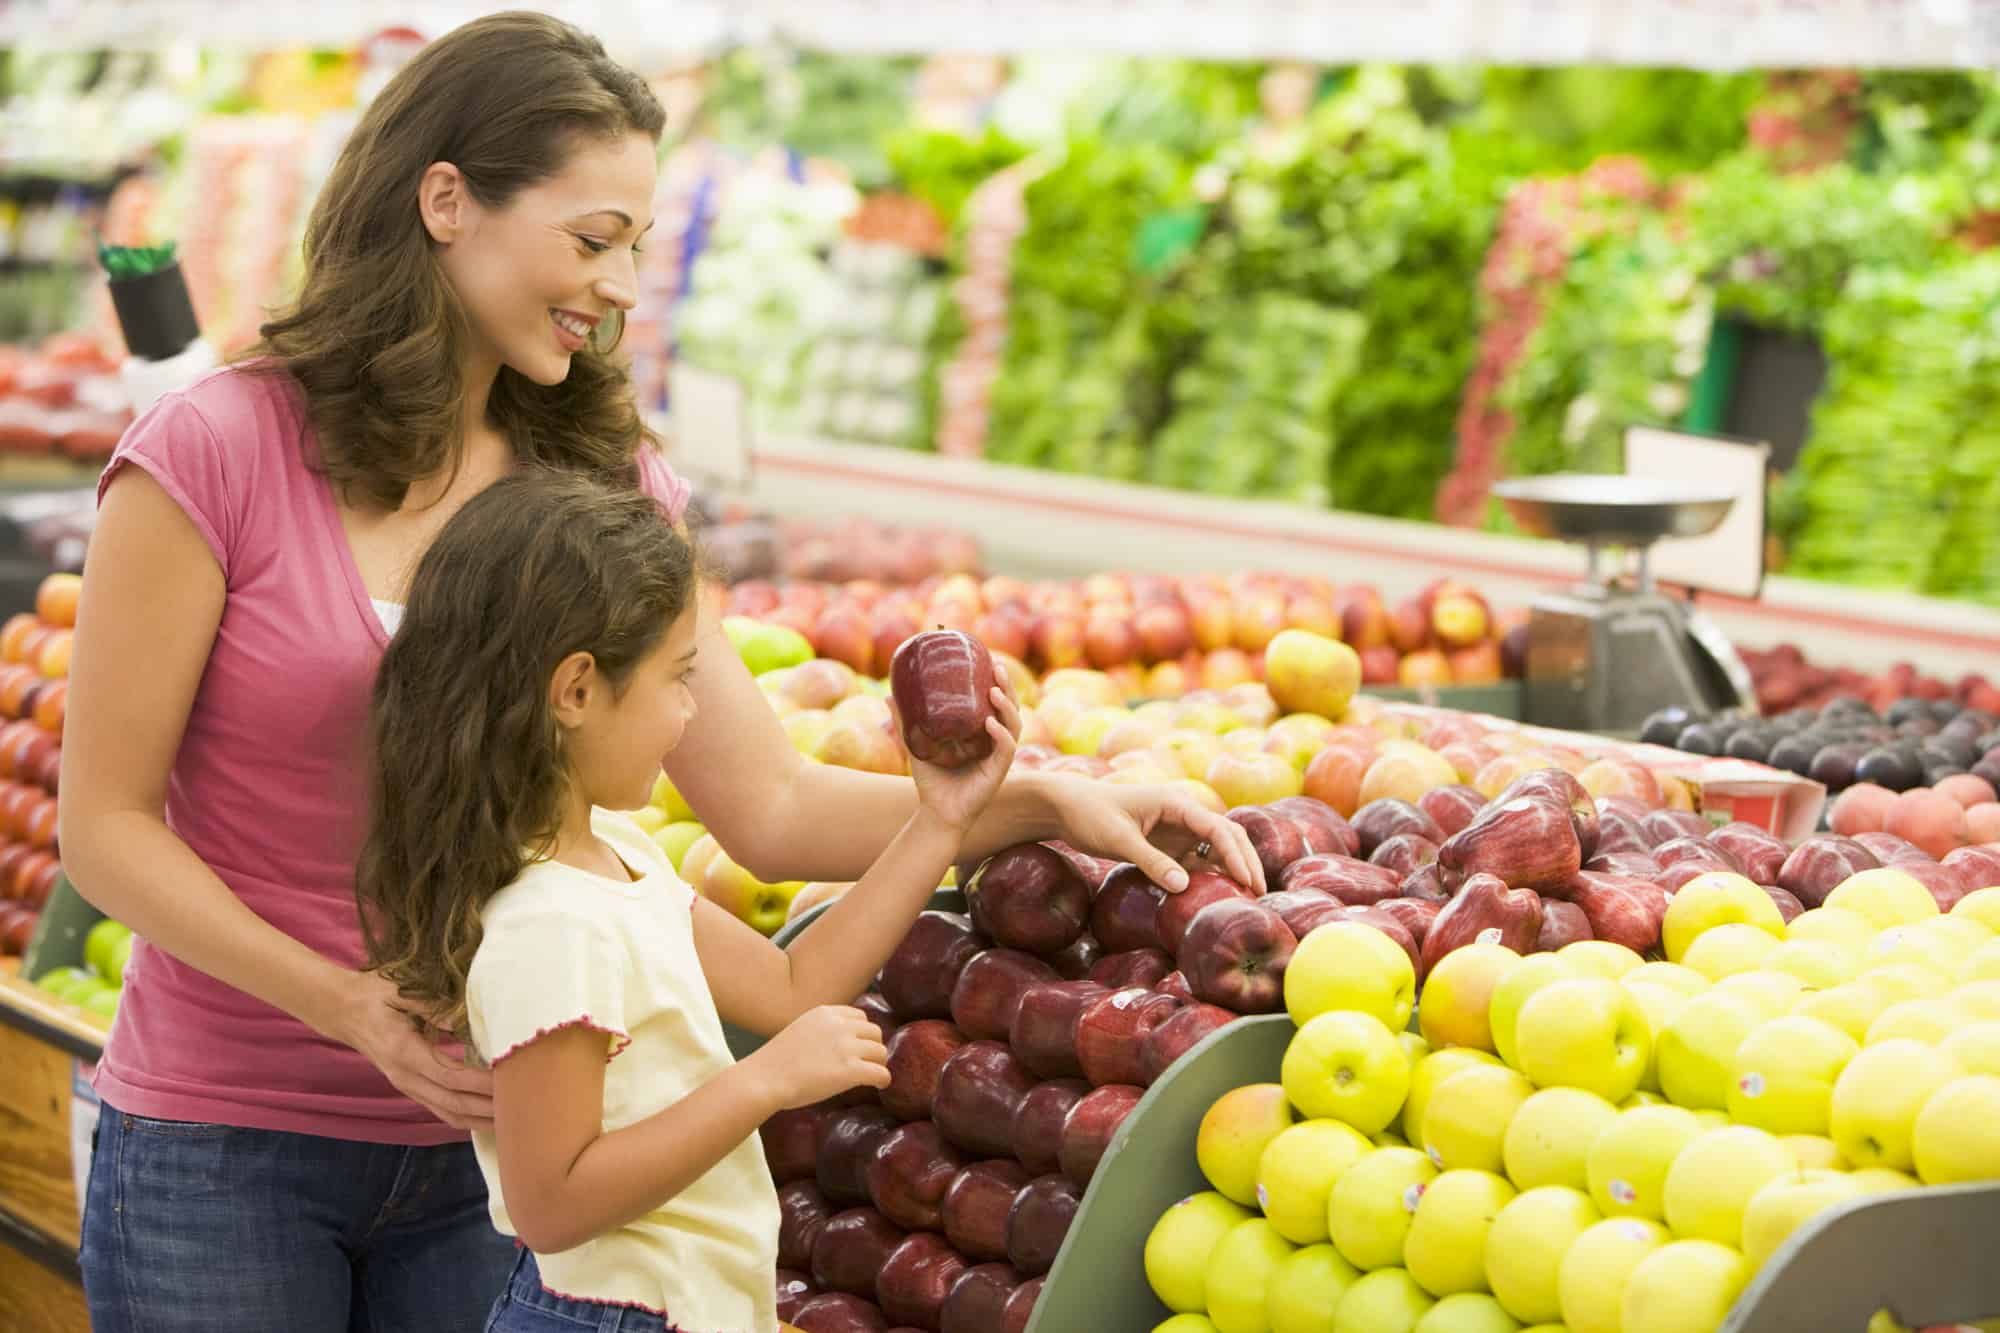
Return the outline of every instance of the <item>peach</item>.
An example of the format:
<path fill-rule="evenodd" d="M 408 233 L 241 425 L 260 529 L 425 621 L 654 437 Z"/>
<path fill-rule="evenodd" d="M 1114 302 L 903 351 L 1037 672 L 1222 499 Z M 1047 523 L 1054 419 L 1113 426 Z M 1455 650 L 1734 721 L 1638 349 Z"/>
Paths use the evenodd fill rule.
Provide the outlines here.
<path fill-rule="evenodd" d="M 1834 801 L 1828 818 L 1833 833 L 1849 837 L 1865 832 L 1883 831 L 1889 809 L 1896 799 L 1896 793 L 1874 783 L 1860 783 L 1846 789 Z"/>
<path fill-rule="evenodd" d="M 42 675 L 52 680 L 65 679 L 69 672 L 72 651 L 73 631 L 66 629 L 58 629 L 50 632 L 43 646 L 37 655 L 35 664 Z"/>
<path fill-rule="evenodd" d="M 1525 752 L 1501 753 L 1473 774 L 1470 784 L 1479 790 L 1491 800 L 1520 777 L 1538 769 L 1552 766 L 1545 757 Z"/>
<path fill-rule="evenodd" d="M 1331 746 L 1323 750 L 1310 761 L 1304 773 L 1303 793 L 1331 807 L 1344 816 L 1352 816 L 1360 807 L 1359 791 L 1364 775 L 1373 761 L 1371 755 L 1346 746 Z"/>
<path fill-rule="evenodd" d="M 1917 788 L 1897 796 L 1889 807 L 1884 823 L 1885 831 L 1905 839 L 1934 858 L 1941 858 L 1964 843 L 1967 831 L 1964 807 L 1950 797 L 1928 788 Z"/>
<path fill-rule="evenodd" d="M 1948 776 L 1937 783 L 1933 790 L 1956 801 L 1962 806 L 1968 809 L 1981 804 L 1993 803 L 2000 798 L 1991 784 L 1977 775 L 1967 773 Z"/>
<path fill-rule="evenodd" d="M 1966 809 L 1966 825 L 1968 842 L 1975 844 L 2000 844 L 2000 802 L 1984 802 Z"/>
<path fill-rule="evenodd" d="M 1657 808 L 1661 802 L 1659 784 L 1650 770 L 1631 760 L 1610 758 L 1598 760 L 1586 766 L 1577 776 L 1578 781 L 1593 798 L 1617 795 L 1630 797 L 1640 801 L 1650 808 Z"/>
<path fill-rule="evenodd" d="M 1482 742 L 1473 741 L 1451 743 L 1438 748 L 1439 755 L 1454 766 L 1461 782 L 1469 785 L 1480 769 L 1497 757 L 1497 753 Z"/>

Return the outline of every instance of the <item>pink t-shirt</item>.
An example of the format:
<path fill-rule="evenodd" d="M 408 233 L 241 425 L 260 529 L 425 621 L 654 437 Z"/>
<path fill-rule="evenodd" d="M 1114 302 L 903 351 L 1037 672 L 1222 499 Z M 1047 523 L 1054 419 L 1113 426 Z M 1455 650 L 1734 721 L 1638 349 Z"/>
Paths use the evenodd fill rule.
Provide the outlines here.
<path fill-rule="evenodd" d="M 99 484 L 99 495 L 127 464 L 142 467 L 179 504 L 203 536 L 227 579 L 223 613 L 169 778 L 165 821 L 253 912 L 344 967 L 365 961 L 352 877 L 366 818 L 365 734 L 373 680 L 388 637 L 352 557 L 328 481 L 307 465 L 317 452 L 294 380 L 232 366 L 162 399 L 127 430 Z M 118 1110 L 154 1118 L 219 1123 L 389 1144 L 428 1145 L 465 1138 L 400 1093 L 362 1056 L 280 1011 L 141 942 L 135 950 L 95 1087 Z M 641 485 L 677 520 L 689 493 L 656 451 L 641 453 Z"/>

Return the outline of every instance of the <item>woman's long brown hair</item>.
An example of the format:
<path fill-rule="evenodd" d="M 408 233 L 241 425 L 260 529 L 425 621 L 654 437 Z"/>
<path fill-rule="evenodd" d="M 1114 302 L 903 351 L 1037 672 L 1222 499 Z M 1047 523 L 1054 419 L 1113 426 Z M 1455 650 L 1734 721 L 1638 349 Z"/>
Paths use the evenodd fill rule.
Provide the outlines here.
<path fill-rule="evenodd" d="M 557 174 L 577 144 L 638 132 L 658 141 L 666 123 L 658 101 L 642 78 L 609 58 L 598 40 L 548 15 L 510 11 L 475 20 L 429 44 L 369 103 L 314 204 L 304 239 L 304 281 L 295 303 L 261 328 L 261 342 L 247 354 L 300 383 L 318 440 L 319 464 L 342 496 L 395 510 L 412 483 L 453 469 L 463 431 L 460 347 L 466 332 L 460 307 L 439 267 L 418 209 L 419 182 L 432 163 L 453 163 L 478 203 L 503 208 L 519 191 Z M 635 452 L 648 437 L 624 371 L 597 348 L 574 354 L 569 374 L 561 384 L 543 387 L 503 366 L 489 398 L 488 417 L 523 462 L 565 466 L 608 476 L 631 476 Z"/>
<path fill-rule="evenodd" d="M 372 698 L 369 830 L 357 864 L 356 886 L 370 965 L 388 977 L 425 1022 L 466 1042 L 466 985 L 486 903 L 553 846 L 568 778 L 548 692 L 554 670 L 569 655 L 587 651 L 614 691 L 622 693 L 632 670 L 696 604 L 696 556 L 650 498 L 632 488 L 536 468 L 502 479 L 469 501 L 447 524 L 416 570 L 402 621 L 382 661 Z"/>

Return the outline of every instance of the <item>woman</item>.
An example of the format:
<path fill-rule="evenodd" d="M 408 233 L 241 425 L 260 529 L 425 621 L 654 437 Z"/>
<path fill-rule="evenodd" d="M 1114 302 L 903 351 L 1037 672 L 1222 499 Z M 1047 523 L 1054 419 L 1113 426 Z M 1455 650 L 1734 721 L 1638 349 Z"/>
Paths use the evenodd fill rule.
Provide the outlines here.
<path fill-rule="evenodd" d="M 299 301 L 265 328 L 259 357 L 165 398 L 131 428 L 103 478 L 72 674 L 61 819 L 66 866 L 82 893 L 142 937 L 96 1083 L 104 1104 L 87 1196 L 82 1261 L 95 1329 L 243 1332 L 477 1329 L 505 1279 L 513 1249 L 494 1232 L 467 1131 L 491 1124 L 491 1080 L 416 1028 L 389 983 L 365 971 L 353 873 L 365 815 L 363 748 L 370 686 L 413 568 L 441 526 L 468 498 L 525 461 L 625 479 L 678 517 L 687 493 L 650 445 L 621 371 L 605 356 L 635 299 L 635 254 L 649 225 L 662 113 L 645 84 L 574 28 L 537 14 L 502 14 L 471 23 L 426 48 L 369 106 L 314 207 Z M 672 780 L 734 858 L 768 879 L 854 879 L 915 808 L 912 783 L 803 762 L 715 624 L 706 624 L 694 722 L 669 763 Z M 1170 792 L 1024 773 L 1010 779 L 967 841 L 969 855 L 1051 835 L 1137 863 L 1170 889 L 1185 883 L 1175 858 L 1201 840 L 1244 879 L 1258 874 L 1240 829 Z"/>

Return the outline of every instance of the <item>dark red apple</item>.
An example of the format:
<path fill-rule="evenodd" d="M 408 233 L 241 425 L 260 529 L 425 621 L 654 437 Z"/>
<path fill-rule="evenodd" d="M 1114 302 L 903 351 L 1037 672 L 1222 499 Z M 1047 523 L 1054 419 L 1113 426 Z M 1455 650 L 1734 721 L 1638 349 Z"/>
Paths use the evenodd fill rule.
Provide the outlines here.
<path fill-rule="evenodd" d="M 1431 789 L 1416 802 L 1418 809 L 1431 818 L 1448 837 L 1467 827 L 1487 803 L 1487 796 L 1477 788 L 1462 783 Z"/>
<path fill-rule="evenodd" d="M 893 1036 L 899 1025 L 892 1008 L 884 996 L 877 991 L 868 991 L 855 1001 L 855 1005 L 874 1022 L 885 1045 Z"/>
<path fill-rule="evenodd" d="M 1044 1285 L 1044 1278 L 1037 1276 L 1023 1282 L 1008 1300 L 1004 1309 L 1000 1333 L 1025 1333 Z"/>
<path fill-rule="evenodd" d="M 817 1288 L 805 1273 L 780 1266 L 776 1273 L 775 1286 L 776 1290 L 777 1314 L 780 1320 L 790 1322 L 804 1302 L 817 1293 Z"/>
<path fill-rule="evenodd" d="M 1422 951 L 1415 937 L 1415 932 L 1406 925 L 1401 916 L 1388 910 L 1386 901 L 1366 908 L 1351 909 L 1344 919 L 1371 926 L 1385 934 L 1409 955 L 1421 978 L 1423 972 L 1421 959 Z M 1426 923 L 1425 931 L 1427 936 L 1430 923 Z M 1431 923 L 1439 919 L 1433 915 Z"/>
<path fill-rule="evenodd" d="M 1265 910 L 1276 912 L 1296 938 L 1302 939 L 1311 930 L 1327 922 L 1344 919 L 1350 909 L 1337 899 L 1317 890 L 1293 889 L 1270 894 L 1258 900 L 1258 905 Z"/>
<path fill-rule="evenodd" d="M 1182 1055 L 1214 1031 L 1232 1021 L 1237 1016 L 1222 1008 L 1197 1002 L 1189 1004 L 1172 1014 L 1145 1037 L 1141 1055 L 1141 1066 L 1144 1084 L 1149 1087 Z"/>
<path fill-rule="evenodd" d="M 1601 852 L 1586 864 L 1585 869 L 1592 872 L 1644 879 L 1652 879 L 1664 869 L 1648 852 Z"/>
<path fill-rule="evenodd" d="M 817 1148 L 827 1111 L 819 1107 L 808 1106 L 780 1111 L 764 1122 L 759 1131 L 769 1168 L 775 1183 L 782 1186 L 793 1181 L 811 1179 L 815 1174 Z"/>
<path fill-rule="evenodd" d="M 1195 916 L 1182 941 L 1178 961 L 1197 999 L 1241 1014 L 1275 1012 L 1282 1007 L 1283 974 L 1298 941 L 1280 918 L 1251 901 L 1214 902 Z"/>
<path fill-rule="evenodd" d="M 781 1266 L 803 1270 L 810 1268 L 814 1244 L 835 1210 L 811 1180 L 798 1180 L 779 1189 L 780 1219 L 778 1261 Z"/>
<path fill-rule="evenodd" d="M 1005 1262 L 990 1262 L 971 1267 L 961 1274 L 948 1296 L 941 1315 L 939 1333 L 990 1333 L 1003 1327 L 1005 1306 L 1020 1284 L 1020 1275 Z"/>
<path fill-rule="evenodd" d="M 882 1140 L 864 1173 L 869 1196 L 877 1210 L 895 1224 L 914 1231 L 934 1231 L 942 1226 L 941 1204 L 947 1187 L 970 1159 L 947 1143 L 931 1121 L 918 1121 L 899 1126 Z"/>
<path fill-rule="evenodd" d="M 1599 836 L 1594 859 L 1617 853 L 1649 855 L 1655 843 L 1645 832 L 1641 819 L 1620 810 L 1600 810 L 1598 823 Z"/>
<path fill-rule="evenodd" d="M 1189 1002 L 1193 1002 L 1193 996 L 1185 975 L 1176 970 L 1161 979 L 1154 987 L 1155 992 L 1172 996 Z"/>
<path fill-rule="evenodd" d="M 1053 968 L 1034 955 L 1009 948 L 995 948 L 974 956 L 962 970 L 952 998 L 952 1019 L 968 1038 L 1006 1040 L 1024 992 L 1034 985 L 1059 980 Z"/>
<path fill-rule="evenodd" d="M 1138 987 L 1128 987 L 1101 997 L 1084 1009 L 1077 1020 L 1076 1034 L 1077 1058 L 1085 1078 L 1094 1085 L 1137 1084 L 1142 1077 L 1142 1047 L 1145 1036 L 1183 1006 L 1181 1001 Z"/>
<path fill-rule="evenodd" d="M 1773 884 L 1790 850 L 1784 841 L 1756 825 L 1738 820 L 1709 834 L 1709 841 L 1732 855 L 1743 867 L 1743 873 L 1759 884 Z M 1600 855 L 1604 847 L 1600 836 Z"/>
<path fill-rule="evenodd" d="M 1385 900 L 1364 911 L 1378 913 L 1391 917 L 1405 928 L 1419 951 L 1430 927 L 1446 905 L 1443 899 L 1402 897 Z"/>
<path fill-rule="evenodd" d="M 1087 978 L 1091 970 L 1104 953 L 1103 946 L 1087 931 L 1061 951 L 1049 956 L 1048 960 L 1059 976 L 1066 980 L 1078 980 Z"/>
<path fill-rule="evenodd" d="M 1158 905 L 1168 896 L 1135 866 L 1125 863 L 1108 877 L 1093 900 L 1089 930 L 1106 952 L 1114 953 L 1161 946 L 1156 927 Z"/>
<path fill-rule="evenodd" d="M 1382 798 L 1361 807 L 1350 822 L 1358 837 L 1357 855 L 1364 857 L 1371 855 L 1377 846 L 1388 839 L 1403 833 L 1413 833 L 1441 844 L 1446 840 L 1446 835 L 1434 818 L 1408 802 L 1393 798 Z"/>
<path fill-rule="evenodd" d="M 866 1168 L 880 1143 L 897 1124 L 896 1118 L 880 1106 L 863 1106 L 839 1110 L 826 1119 L 817 1150 L 816 1181 L 825 1197 L 834 1204 L 858 1204 L 868 1202 Z"/>
<path fill-rule="evenodd" d="M 975 1163 L 961 1171 L 947 1190 L 942 1207 L 944 1232 L 953 1246 L 974 1262 L 1005 1259 L 1007 1220 L 1014 1199 L 1032 1177 L 1031 1172 L 1018 1163 L 1004 1158 Z"/>
<path fill-rule="evenodd" d="M 1324 854 L 1306 857 L 1293 864 L 1278 881 L 1280 891 L 1303 889 L 1325 893 L 1350 906 L 1365 906 L 1400 894 L 1401 878 L 1387 868 L 1346 856 Z"/>
<path fill-rule="evenodd" d="M 1370 863 L 1388 870 L 1395 876 L 1399 884 L 1424 866 L 1436 863 L 1439 844 L 1415 834 L 1401 834 L 1387 840 L 1378 846 L 1370 858 Z"/>
<path fill-rule="evenodd" d="M 1449 901 L 1450 894 L 1445 887 L 1441 867 L 1434 861 L 1419 868 L 1404 878 L 1399 887 L 1398 897 L 1432 903 L 1440 907 Z M 1376 905 L 1394 899 L 1382 899 Z"/>
<path fill-rule="evenodd" d="M 1245 830 L 1253 851 L 1262 865 L 1267 883 L 1275 882 L 1285 868 L 1308 853 L 1302 826 L 1287 816 L 1261 805 L 1245 805 L 1229 810 L 1227 817 Z"/>
<path fill-rule="evenodd" d="M 1743 873 L 1743 866 L 1725 847 L 1702 837 L 1679 837 L 1659 844 L 1652 851 L 1652 857 L 1665 869 L 1687 862 L 1697 862 L 1711 869 L 1728 871 L 1739 874 Z"/>
<path fill-rule="evenodd" d="M 1088 979 L 1109 989 L 1119 989 L 1129 986 L 1153 987 L 1173 970 L 1173 959 L 1158 949 L 1147 948 L 1103 956 L 1092 969 Z"/>
<path fill-rule="evenodd" d="M 1008 1255 L 1014 1267 L 1024 1274 L 1038 1276 L 1047 1272 L 1056 1258 L 1081 1199 L 1081 1191 L 1063 1175 L 1045 1175 L 1030 1182 L 1017 1196 L 1010 1209 L 1008 1228 Z"/>
<path fill-rule="evenodd" d="M 1166 896 L 1158 905 L 1155 930 L 1163 948 L 1170 954 L 1177 950 L 1188 923 L 1203 907 L 1226 898 L 1248 899 L 1252 894 L 1230 877 L 1213 872 L 1197 870 L 1191 873 L 1187 888 L 1179 893 Z M 1268 883 L 1275 885 L 1279 882 L 1277 874 L 1269 874 Z"/>
<path fill-rule="evenodd" d="M 962 969 L 983 947 L 968 916 L 929 909 L 919 915 L 882 969 L 880 990 L 898 1018 L 906 1022 L 923 1018 L 942 1019 L 950 1017 L 952 994 Z"/>
<path fill-rule="evenodd" d="M 1084 882 L 1089 894 L 1093 896 L 1111 872 L 1118 868 L 1119 862 L 1095 856 L 1082 852 L 1065 842 L 1058 840 L 1050 840 L 1041 844 L 1062 856 L 1070 865 L 1074 873 Z"/>
<path fill-rule="evenodd" d="M 1553 952 L 1571 943 L 1594 938 L 1588 919 L 1581 908 L 1573 903 L 1551 898 L 1541 901 L 1542 919 L 1533 949 L 1534 952 Z"/>
<path fill-rule="evenodd" d="M 1926 859 L 1922 861 L 1893 862 L 1894 868 L 1916 879 L 1929 890 L 1941 913 L 1948 913 L 1969 891 L 1967 880 L 1956 866 L 1949 866 Z"/>
<path fill-rule="evenodd" d="M 1787 924 L 1803 913 L 1804 908 L 1797 898 L 1787 891 L 1774 885 L 1765 884 L 1760 886 L 1779 909 L 1783 921 Z"/>
<path fill-rule="evenodd" d="M 1058 1161 L 1062 1172 L 1081 1189 L 1086 1187 L 1120 1127 L 1144 1095 L 1144 1089 L 1135 1085 L 1113 1084 L 1096 1088 L 1073 1106 L 1065 1120 Z"/>
<path fill-rule="evenodd" d="M 967 884 L 965 892 L 973 925 L 1004 947 L 1038 955 L 1056 954 L 1080 936 L 1090 915 L 1091 891 L 1070 860 L 1046 845 L 1029 843 L 1004 849 L 985 862 Z"/>
<path fill-rule="evenodd" d="M 1854 840 L 1865 848 L 1885 866 L 1893 866 L 1912 861 L 1929 861 L 1933 859 L 1919 847 L 1900 836 L 1883 831 L 1870 831 L 1853 834 Z"/>
<path fill-rule="evenodd" d="M 1353 855 L 1359 850 L 1360 838 L 1347 819 L 1331 806 L 1313 797 L 1301 795 L 1283 798 L 1269 803 L 1267 808 L 1288 818 L 1300 827 L 1308 854 L 1331 853 Z"/>
<path fill-rule="evenodd" d="M 872 1298 L 876 1290 L 876 1278 L 887 1258 L 902 1241 L 906 1234 L 872 1208 L 853 1208 L 829 1218 L 813 1245 L 812 1276 L 822 1289 Z"/>
<path fill-rule="evenodd" d="M 1000 1156 L 1010 1151 L 1012 1118 L 1036 1080 L 1002 1043 L 983 1040 L 967 1043 L 944 1064 L 933 1106 L 933 1117 L 947 1140 L 980 1157 Z"/>
<path fill-rule="evenodd" d="M 1819 835 L 1807 839 L 1791 852 L 1780 870 L 1776 884 L 1791 893 L 1809 910 L 1822 905 L 1827 895 L 1850 876 L 1863 870 L 1878 868 L 1881 863 L 1866 847 L 1852 839 L 1836 835 Z"/>
<path fill-rule="evenodd" d="M 848 1293 L 821 1293 L 811 1297 L 798 1307 L 791 1321 L 802 1333 L 885 1333 L 889 1326 L 880 1311 L 872 1302 Z"/>
<path fill-rule="evenodd" d="M 1045 1079 L 1081 1075 L 1082 1069 L 1076 1058 L 1076 1026 L 1081 1013 L 1110 990 L 1094 981 L 1058 981 L 1032 986 L 1024 993 L 1008 1036 L 1010 1050 L 1029 1071 Z"/>
<path fill-rule="evenodd" d="M 940 1235 L 920 1231 L 907 1237 L 886 1261 L 877 1279 L 877 1299 L 886 1318 L 927 1330 L 937 1330 L 946 1298 L 968 1264 Z"/>
<path fill-rule="evenodd" d="M 1062 1124 L 1071 1106 L 1090 1090 L 1090 1085 L 1081 1078 L 1060 1078 L 1046 1081 L 1033 1088 L 1023 1100 L 1010 1129 L 1010 1144 L 1014 1156 L 1033 1174 L 1047 1174 L 1058 1169 Z"/>
<path fill-rule="evenodd" d="M 882 1107 L 903 1120 L 915 1121 L 929 1118 L 943 1065 L 967 1042 L 963 1034 L 949 1021 L 926 1018 L 900 1027 L 887 1046 L 887 1064 L 892 1082 L 879 1093 Z"/>
<path fill-rule="evenodd" d="M 1701 816 L 1690 811 L 1669 809 L 1650 810 L 1641 821 L 1642 831 L 1652 840 L 1656 848 L 1662 844 L 1686 837 L 1705 839 L 1715 830 L 1715 826 Z"/>

